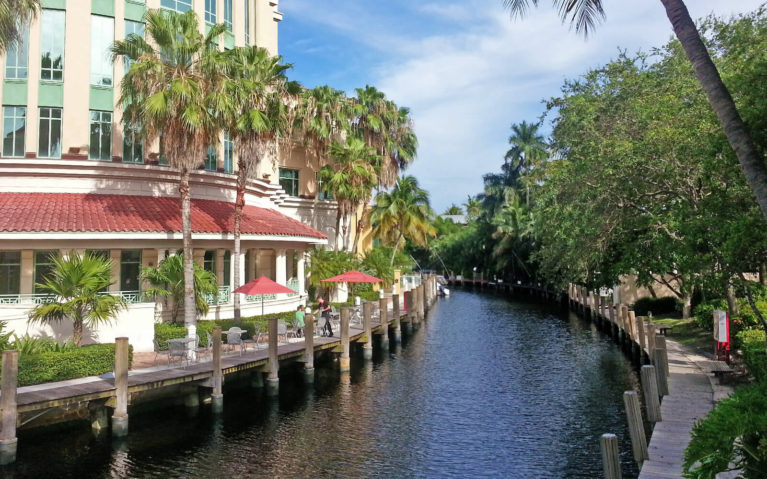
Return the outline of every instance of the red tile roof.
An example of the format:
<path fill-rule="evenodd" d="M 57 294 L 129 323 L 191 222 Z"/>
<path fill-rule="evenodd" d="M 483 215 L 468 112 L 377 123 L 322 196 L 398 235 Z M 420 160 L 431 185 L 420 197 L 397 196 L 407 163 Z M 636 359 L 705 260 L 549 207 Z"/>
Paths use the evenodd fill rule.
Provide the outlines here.
<path fill-rule="evenodd" d="M 182 232 L 179 198 L 160 197 L 90 194 L 44 193 L 0 193 L 0 232 L 103 232 L 107 233 L 122 232 L 130 233 L 147 232 Z M 274 210 L 251 206 L 244 206 L 241 234 L 295 236 L 326 238 L 324 234 Z M 234 218 L 233 203 L 208 200 L 192 199 L 192 225 L 194 233 L 232 233 Z"/>

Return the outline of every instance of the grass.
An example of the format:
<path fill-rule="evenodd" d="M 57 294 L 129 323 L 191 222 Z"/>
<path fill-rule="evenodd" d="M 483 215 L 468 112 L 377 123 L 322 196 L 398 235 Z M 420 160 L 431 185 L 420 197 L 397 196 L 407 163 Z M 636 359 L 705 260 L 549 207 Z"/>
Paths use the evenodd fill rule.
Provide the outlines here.
<path fill-rule="evenodd" d="M 713 337 L 712 332 L 701 329 L 697 325 L 694 317 L 682 319 L 672 313 L 670 314 L 660 315 L 653 317 L 653 323 L 662 324 L 673 327 L 672 330 L 667 331 L 667 336 L 695 351 L 700 353 L 705 352 L 709 353 L 713 351 Z"/>

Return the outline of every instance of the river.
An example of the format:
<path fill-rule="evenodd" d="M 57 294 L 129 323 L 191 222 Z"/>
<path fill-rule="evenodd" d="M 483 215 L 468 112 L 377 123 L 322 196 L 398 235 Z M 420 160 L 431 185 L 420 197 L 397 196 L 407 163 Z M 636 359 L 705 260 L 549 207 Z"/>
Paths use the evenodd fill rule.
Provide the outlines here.
<path fill-rule="evenodd" d="M 330 361 L 318 365 L 316 388 L 305 387 L 297 370 L 283 374 L 279 399 L 268 399 L 261 390 L 228 384 L 225 390 L 225 412 L 214 417 L 206 405 L 192 412 L 179 405 L 156 411 L 130 414 L 130 436 L 118 442 L 92 436 L 87 425 L 75 429 L 20 434 L 17 464 L 0 471 L 0 476 L 11 478 L 131 478 L 330 477 L 451 478 L 478 477 L 525 478 L 601 478 L 601 461 L 598 442 L 601 433 L 612 432 L 619 436 L 624 477 L 635 477 L 622 400 L 623 390 L 639 390 L 637 371 L 617 346 L 590 324 L 550 306 L 509 300 L 499 295 L 456 290 L 450 298 L 439 298 L 422 327 L 403 340 L 403 345 L 366 363 L 359 355 L 352 358 L 352 374 L 342 379 Z"/>

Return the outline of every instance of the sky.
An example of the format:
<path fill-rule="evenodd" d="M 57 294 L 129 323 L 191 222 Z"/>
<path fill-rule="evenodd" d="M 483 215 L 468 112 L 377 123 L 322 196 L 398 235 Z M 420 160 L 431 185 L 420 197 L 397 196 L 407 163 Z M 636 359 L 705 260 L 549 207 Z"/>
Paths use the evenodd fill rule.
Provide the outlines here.
<path fill-rule="evenodd" d="M 285 0 L 278 4 L 285 17 L 279 26 L 279 53 L 294 67 L 289 76 L 309 88 L 327 84 L 352 96 L 355 88 L 374 85 L 400 106 L 410 107 L 420 145 L 416 161 L 404 171 L 418 179 L 420 185 L 430 193 L 431 205 L 440 214 L 452 204 L 463 205 L 469 197 L 482 192 L 482 174 L 500 171 L 512 123 L 537 122 L 545 111 L 545 100 L 558 95 L 565 80 L 576 78 L 616 57 L 621 50 L 646 52 L 667 42 L 673 33 L 660 0 L 603 0 L 606 18 L 586 39 L 562 22 L 549 1 L 543 0 L 522 19 L 512 19 L 499 0 Z M 685 1 L 694 20 L 712 14 L 725 17 L 754 10 L 765 0 L 689 0 Z M 548 134 L 551 124 L 543 123 L 541 130 Z"/>

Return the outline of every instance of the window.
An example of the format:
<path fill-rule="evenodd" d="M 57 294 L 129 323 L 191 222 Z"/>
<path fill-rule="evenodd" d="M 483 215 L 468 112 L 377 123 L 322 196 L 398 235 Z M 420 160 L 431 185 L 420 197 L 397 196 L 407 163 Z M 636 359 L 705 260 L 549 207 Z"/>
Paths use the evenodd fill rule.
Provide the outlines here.
<path fill-rule="evenodd" d="M 120 277 L 120 287 L 121 291 L 140 291 L 139 278 L 139 274 L 141 267 L 141 250 L 121 250 Z"/>
<path fill-rule="evenodd" d="M 89 159 L 104 161 L 111 161 L 111 145 L 112 113 L 101 111 L 90 111 L 90 132 Z"/>
<path fill-rule="evenodd" d="M 203 265 L 204 270 L 208 271 L 214 274 L 216 273 L 216 250 L 206 250 L 204 254 Z"/>
<path fill-rule="evenodd" d="M 19 294 L 20 290 L 21 266 L 21 251 L 0 251 L 0 294 Z"/>
<path fill-rule="evenodd" d="M 113 65 L 110 50 L 114 42 L 114 18 L 92 15 L 91 18 L 91 35 L 90 58 L 91 65 L 90 80 L 91 85 L 102 86 L 113 86 Z"/>
<path fill-rule="evenodd" d="M 131 33 L 145 39 L 145 27 L 144 23 L 127 20 L 125 22 L 125 34 L 126 40 Z M 125 57 L 125 61 L 124 70 L 125 72 L 129 71 L 131 66 L 135 62 Z"/>
<path fill-rule="evenodd" d="M 298 170 L 279 168 L 279 184 L 288 195 L 293 196 L 298 196 L 299 188 Z"/>
<path fill-rule="evenodd" d="M 2 155 L 6 157 L 25 157 L 25 138 L 26 116 L 26 107 L 12 106 L 5 106 L 3 109 L 3 138 Z"/>
<path fill-rule="evenodd" d="M 245 43 L 250 45 L 250 34 L 249 29 L 250 19 L 249 6 L 250 0 L 244 0 L 244 16 L 245 38 Z"/>
<path fill-rule="evenodd" d="M 34 293 L 37 294 L 42 292 L 38 285 L 44 283 L 46 279 L 53 270 L 54 266 L 53 260 L 58 256 L 58 251 L 35 251 L 34 256 Z"/>
<path fill-rule="evenodd" d="M 126 124 L 123 129 L 123 156 L 122 161 L 125 163 L 143 163 L 144 159 L 143 152 L 143 143 L 140 138 L 138 133 Z"/>
<path fill-rule="evenodd" d="M 170 10 L 182 13 L 186 12 L 192 9 L 192 0 L 161 0 L 161 7 L 164 9 Z"/>
<path fill-rule="evenodd" d="M 224 0 L 224 23 L 228 31 L 232 32 L 233 18 L 233 6 L 232 4 L 233 0 Z"/>
<path fill-rule="evenodd" d="M 206 153 L 205 169 L 209 171 L 217 171 L 217 154 L 215 146 L 209 146 Z"/>
<path fill-rule="evenodd" d="M 234 144 L 230 137 L 228 133 L 224 135 L 224 172 L 229 174 L 233 173 L 233 164 Z"/>
<path fill-rule="evenodd" d="M 205 23 L 215 24 L 217 21 L 217 0 L 205 0 Z"/>
<path fill-rule="evenodd" d="M 5 75 L 7 79 L 26 79 L 28 75 L 28 42 L 29 30 L 28 25 L 24 25 L 19 30 L 20 41 L 9 46 L 6 53 L 6 64 Z"/>
<path fill-rule="evenodd" d="M 62 110 L 59 108 L 51 108 L 41 107 L 39 110 L 39 133 L 38 156 L 42 158 L 59 158 L 61 155 L 61 146 Z"/>
<path fill-rule="evenodd" d="M 231 282 L 230 283 L 231 275 L 231 253 L 228 249 L 224 254 L 223 277 L 223 284 L 226 286 L 230 286 Z"/>
<path fill-rule="evenodd" d="M 65 12 L 61 10 L 42 9 L 41 32 L 41 80 L 55 81 L 59 82 L 63 81 L 65 33 Z"/>

